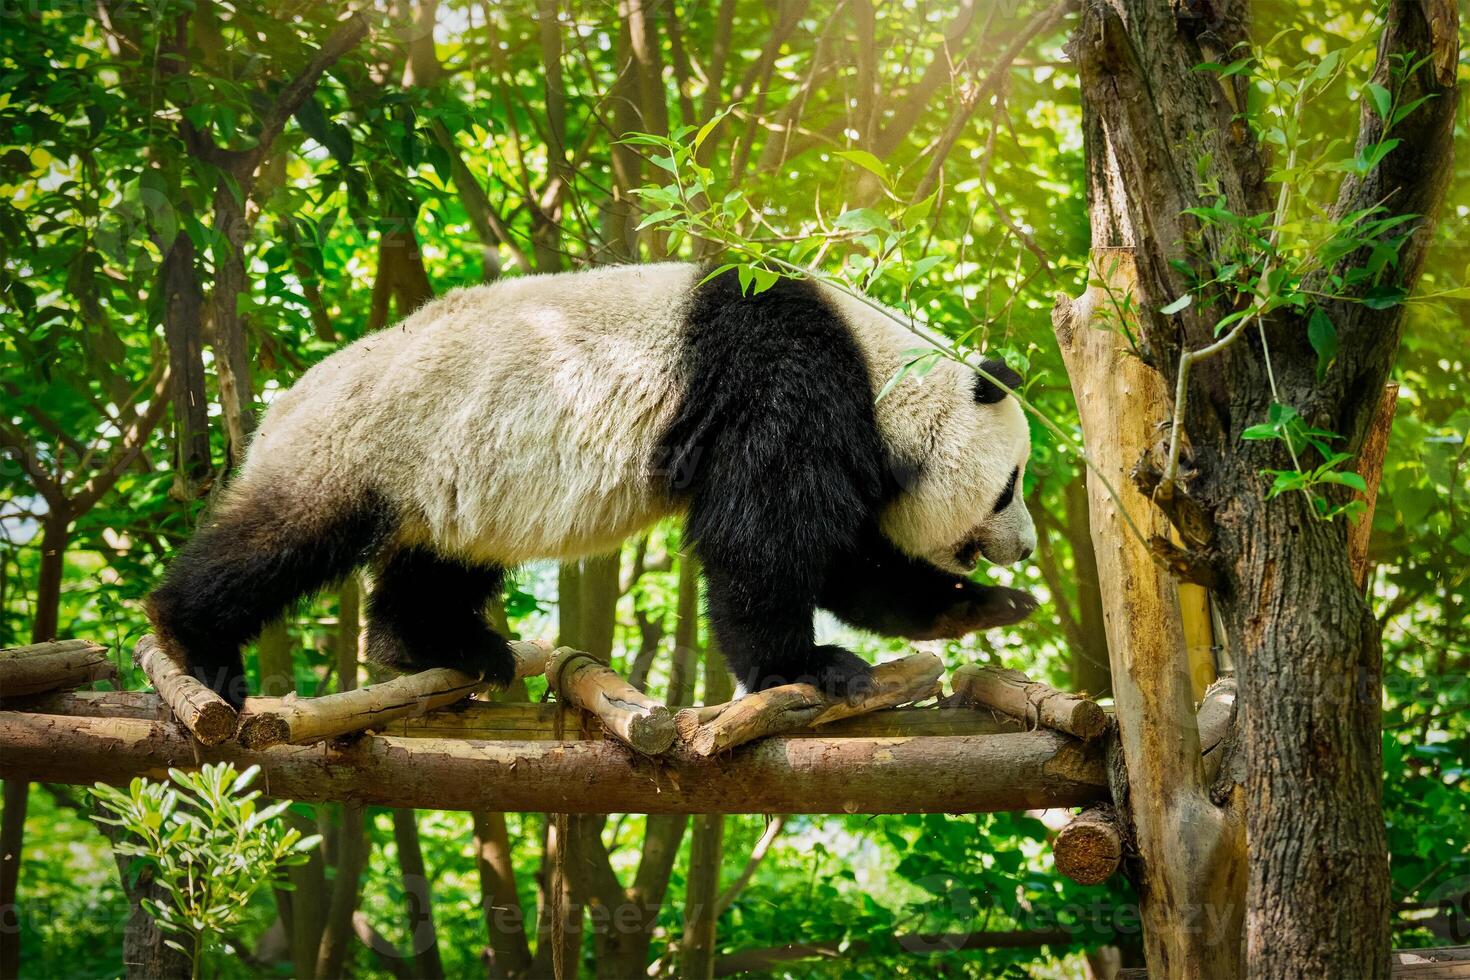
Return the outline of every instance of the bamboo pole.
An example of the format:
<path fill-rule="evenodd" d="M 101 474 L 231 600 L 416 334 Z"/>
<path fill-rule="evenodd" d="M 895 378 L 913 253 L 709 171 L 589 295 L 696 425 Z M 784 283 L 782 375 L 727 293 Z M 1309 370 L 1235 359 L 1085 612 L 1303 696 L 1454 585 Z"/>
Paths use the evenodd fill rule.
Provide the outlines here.
<path fill-rule="evenodd" d="M 562 646 L 556 650 L 546 668 L 548 680 L 559 697 L 597 717 L 606 731 L 627 745 L 645 755 L 659 755 L 671 746 L 675 738 L 674 719 L 668 708 L 643 694 L 592 654 Z"/>
<path fill-rule="evenodd" d="M 1090 739 L 1102 734 L 1108 725 L 1107 715 L 1097 703 L 1083 696 L 1059 691 L 1044 684 L 1032 681 L 1020 671 L 968 663 L 952 673 L 951 682 L 954 691 L 962 700 L 996 710 L 1020 720 L 1032 728 L 1038 725 L 1068 733 L 1082 739 Z"/>
<path fill-rule="evenodd" d="M 144 672 L 161 698 L 167 703 L 173 714 L 204 746 L 218 745 L 235 735 L 240 718 L 232 706 L 193 675 L 181 661 L 152 635 L 141 637 L 134 650 L 134 661 Z"/>
<path fill-rule="evenodd" d="M 248 711 L 240 722 L 240 740 L 246 747 L 259 749 L 278 744 L 308 744 L 377 727 L 397 719 L 420 715 L 492 688 L 486 681 L 449 668 L 435 668 L 319 698 L 284 698 Z M 550 652 L 548 643 L 519 641 L 509 644 L 517 660 L 516 676 L 523 678 L 544 672 Z"/>
<path fill-rule="evenodd" d="M 0 697 L 7 698 L 26 696 L 59 689 L 72 688 L 104 678 L 116 680 L 116 669 L 110 661 L 105 647 L 85 640 L 58 640 L 0 650 Z"/>
<path fill-rule="evenodd" d="M 881 738 L 772 737 L 720 759 L 698 759 L 678 745 L 666 756 L 650 761 L 612 740 L 560 742 L 492 742 L 369 735 L 347 741 L 252 750 L 233 742 L 203 748 L 172 723 L 133 719 L 98 719 L 0 711 L 0 779 L 124 785 L 134 777 L 166 778 L 169 767 L 192 769 L 211 761 L 263 767 L 262 787 L 269 795 L 309 802 L 338 801 L 393 807 L 581 813 L 878 813 L 987 812 L 1083 805 L 1107 798 L 1107 782 L 1102 748 L 1044 730 L 994 735 Z"/>
<path fill-rule="evenodd" d="M 750 741 L 802 727 L 813 727 L 934 696 L 939 692 L 943 666 L 937 655 L 919 653 L 877 666 L 873 672 L 873 690 L 856 702 L 829 698 L 812 684 L 784 685 L 748 695 L 730 703 L 680 711 L 674 720 L 681 738 L 694 756 L 707 758 Z"/>

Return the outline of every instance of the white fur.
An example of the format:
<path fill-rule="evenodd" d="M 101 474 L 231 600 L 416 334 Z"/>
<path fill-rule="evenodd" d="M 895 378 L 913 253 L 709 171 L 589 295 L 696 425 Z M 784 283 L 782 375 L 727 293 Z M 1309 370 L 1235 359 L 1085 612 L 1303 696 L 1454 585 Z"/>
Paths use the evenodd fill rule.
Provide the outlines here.
<path fill-rule="evenodd" d="M 952 359 L 942 358 L 923 376 L 912 371 L 875 404 L 877 419 L 884 442 L 903 456 L 924 462 L 918 481 L 890 505 L 881 517 L 882 532 L 903 551 L 952 571 L 969 572 L 956 561 L 956 550 L 967 541 L 978 538 L 988 561 L 1008 565 L 1035 548 L 1035 529 L 1018 488 L 1013 503 L 997 515 L 992 510 L 1016 466 L 1022 475 L 1031 449 L 1025 414 L 1013 397 L 985 405 L 974 401 L 975 373 Z M 847 321 L 868 360 L 875 398 L 918 348 L 933 348 L 912 332 L 860 300 L 828 287 L 826 291 Z"/>
<path fill-rule="evenodd" d="M 606 552 L 673 510 L 650 461 L 682 394 L 678 371 L 684 316 L 699 271 L 694 265 L 669 263 L 520 278 L 451 292 L 391 328 L 364 338 L 320 363 L 269 407 L 231 498 L 245 503 L 254 488 L 283 490 L 311 513 L 327 514 L 352 505 L 372 482 L 402 514 L 401 539 L 472 559 L 515 565 L 534 558 L 567 558 Z M 993 516 L 991 508 L 1015 465 L 1023 465 L 1030 446 L 1025 421 L 1012 398 L 990 406 L 973 402 L 973 373 L 947 360 L 922 379 L 908 378 L 876 404 L 881 436 L 904 456 L 925 460 L 924 477 L 883 514 L 883 530 L 907 552 L 953 569 L 955 548 L 984 530 L 985 554 L 995 560 L 1018 554 L 1031 529 L 1023 504 Z M 918 346 L 913 336 L 858 301 L 828 290 L 869 362 L 875 395 L 902 363 L 902 351 Z"/>

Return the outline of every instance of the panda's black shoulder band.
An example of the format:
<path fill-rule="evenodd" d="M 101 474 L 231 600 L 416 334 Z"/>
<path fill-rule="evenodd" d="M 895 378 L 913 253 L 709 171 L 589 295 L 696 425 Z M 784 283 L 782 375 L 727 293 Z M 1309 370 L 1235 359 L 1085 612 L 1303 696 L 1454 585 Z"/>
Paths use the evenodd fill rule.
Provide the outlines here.
<path fill-rule="evenodd" d="M 988 359 L 982 362 L 981 367 L 985 372 L 1011 389 L 1019 388 L 1023 381 L 1020 375 L 999 359 Z M 974 396 L 977 403 L 988 404 L 999 402 L 1006 396 L 1006 392 L 989 378 L 977 373 L 975 383 Z"/>

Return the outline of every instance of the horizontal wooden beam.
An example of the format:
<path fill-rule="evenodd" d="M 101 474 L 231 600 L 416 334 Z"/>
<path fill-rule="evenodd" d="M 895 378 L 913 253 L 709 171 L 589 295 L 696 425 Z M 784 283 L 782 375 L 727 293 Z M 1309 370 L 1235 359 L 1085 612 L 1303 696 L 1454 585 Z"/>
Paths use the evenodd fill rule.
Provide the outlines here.
<path fill-rule="evenodd" d="M 1083 805 L 1106 797 L 1107 783 L 1101 749 L 1051 731 L 893 738 L 773 737 L 713 759 L 697 759 L 677 744 L 667 756 L 651 761 L 613 740 L 505 741 L 366 735 L 348 741 L 250 750 L 234 743 L 202 748 L 175 723 L 135 718 L 92 718 L 0 710 L 0 777 L 55 782 L 124 784 L 136 776 L 163 777 L 170 766 L 188 769 L 216 760 L 263 767 L 258 785 L 269 795 L 305 801 L 347 801 L 392 807 L 543 812 L 741 813 L 839 813 L 986 812 Z"/>
<path fill-rule="evenodd" d="M 556 741 L 556 703 L 494 702 L 463 699 L 454 705 L 385 721 L 372 729 L 375 733 L 415 738 L 455 738 L 485 740 L 532 741 Z M 892 708 L 821 724 L 819 729 L 807 726 L 782 733 L 794 736 L 818 734 L 828 738 L 870 738 L 983 735 L 1025 731 L 1028 725 L 991 710 L 953 705 Z M 0 701 L 0 708 L 35 713 L 97 718 L 126 718 L 162 721 L 170 719 L 161 698 L 150 692 L 76 691 L 52 693 L 31 698 Z M 246 715 L 272 713 L 282 698 L 246 698 Z M 593 732 L 580 737 L 601 737 L 595 720 L 589 716 L 579 730 Z M 566 737 L 577 737 L 579 726 L 573 717 L 565 720 Z"/>

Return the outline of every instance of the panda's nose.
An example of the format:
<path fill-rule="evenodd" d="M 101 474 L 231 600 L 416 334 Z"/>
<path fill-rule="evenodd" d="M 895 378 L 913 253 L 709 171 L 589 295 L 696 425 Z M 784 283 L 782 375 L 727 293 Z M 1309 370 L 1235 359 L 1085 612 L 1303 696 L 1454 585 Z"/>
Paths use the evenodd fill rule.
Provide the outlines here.
<path fill-rule="evenodd" d="M 1023 561 L 1029 558 L 1032 554 L 1034 549 L 1029 546 L 1024 548 L 1019 557 L 1018 561 Z"/>

